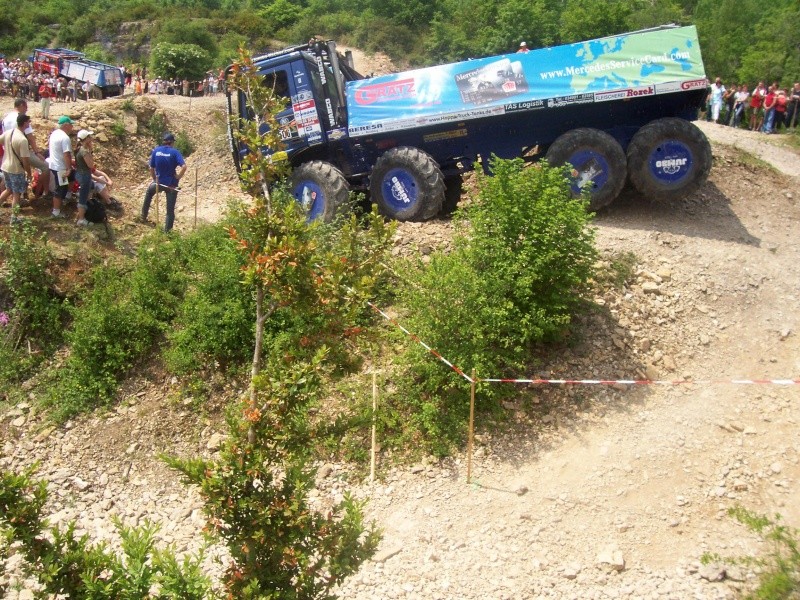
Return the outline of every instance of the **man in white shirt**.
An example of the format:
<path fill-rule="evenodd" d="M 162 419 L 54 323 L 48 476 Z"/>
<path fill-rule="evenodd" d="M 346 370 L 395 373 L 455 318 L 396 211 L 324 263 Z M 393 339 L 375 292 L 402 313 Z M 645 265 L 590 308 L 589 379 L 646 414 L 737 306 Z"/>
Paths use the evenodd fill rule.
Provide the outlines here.
<path fill-rule="evenodd" d="M 73 168 L 73 157 L 72 146 L 69 135 L 73 130 L 73 121 L 66 115 L 59 118 L 58 123 L 58 128 L 53 131 L 49 139 L 49 154 L 48 161 L 51 174 L 55 182 L 55 192 L 53 196 L 53 202 L 52 217 L 57 218 L 63 218 L 61 211 L 63 201 L 66 197 L 69 187 L 69 181 Z"/>
<path fill-rule="evenodd" d="M 710 100 L 712 116 L 712 120 L 716 123 L 718 122 L 723 99 L 723 95 L 727 90 L 718 76 L 711 88 L 710 95 Z"/>
<path fill-rule="evenodd" d="M 27 140 L 29 144 L 31 165 L 40 171 L 41 182 L 45 192 L 45 196 L 49 196 L 49 184 L 50 178 L 49 167 L 38 147 L 30 119 L 24 131 Z M 3 118 L 3 131 L 7 131 L 17 127 L 17 116 L 27 114 L 28 104 L 23 98 L 17 98 L 14 102 L 14 109 Z"/>

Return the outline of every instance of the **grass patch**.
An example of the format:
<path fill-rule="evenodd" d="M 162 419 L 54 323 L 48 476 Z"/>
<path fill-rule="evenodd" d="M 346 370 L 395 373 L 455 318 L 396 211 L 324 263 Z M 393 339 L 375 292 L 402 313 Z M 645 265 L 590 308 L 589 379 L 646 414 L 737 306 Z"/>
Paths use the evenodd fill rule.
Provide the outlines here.
<path fill-rule="evenodd" d="M 757 534 L 768 544 L 768 551 L 762 557 L 723 557 L 715 553 L 704 553 L 700 560 L 705 564 L 720 562 L 738 564 L 753 568 L 759 573 L 758 586 L 743 596 L 747 600 L 796 600 L 800 595 L 800 531 L 781 523 L 781 515 L 776 515 L 774 519 L 751 512 L 739 505 L 728 509 L 728 514 Z"/>

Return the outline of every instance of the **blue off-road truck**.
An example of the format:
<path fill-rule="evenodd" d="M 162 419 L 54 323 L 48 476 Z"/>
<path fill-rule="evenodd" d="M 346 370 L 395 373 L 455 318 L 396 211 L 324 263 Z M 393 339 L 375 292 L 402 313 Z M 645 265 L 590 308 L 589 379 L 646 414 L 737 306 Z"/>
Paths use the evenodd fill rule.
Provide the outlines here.
<path fill-rule="evenodd" d="M 711 147 L 702 132 L 692 124 L 706 98 L 707 82 L 695 28 L 667 26 L 568 45 L 473 60 L 369 78 L 359 75 L 332 42 L 315 42 L 256 57 L 254 63 L 269 85 L 290 102 L 279 118 L 286 147 L 273 157 L 291 162 L 293 193 L 313 218 L 331 219 L 352 190 L 366 191 L 385 216 L 401 220 L 425 220 L 456 204 L 461 192 L 461 174 L 480 164 L 487 170 L 491 154 L 504 158 L 545 159 L 552 165 L 570 164 L 574 195 L 588 186 L 593 211 L 613 202 L 628 181 L 646 197 L 666 200 L 686 195 L 705 181 L 711 166 Z M 251 116 L 242 93 L 227 94 L 232 127 Z M 237 169 L 247 149 L 234 142 L 232 148 Z"/>

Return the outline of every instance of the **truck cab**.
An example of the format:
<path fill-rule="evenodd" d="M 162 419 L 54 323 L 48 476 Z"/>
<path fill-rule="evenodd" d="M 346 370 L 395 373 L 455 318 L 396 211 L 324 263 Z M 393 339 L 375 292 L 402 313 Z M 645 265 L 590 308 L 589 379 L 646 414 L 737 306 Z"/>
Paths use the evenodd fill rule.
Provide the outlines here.
<path fill-rule="evenodd" d="M 287 158 L 293 166 L 317 158 L 330 160 L 336 152 L 332 147 L 347 136 L 347 120 L 344 87 L 346 81 L 364 79 L 352 67 L 348 58 L 339 54 L 333 42 L 321 42 L 313 41 L 306 44 L 255 57 L 254 62 L 266 85 L 288 100 L 287 108 L 278 115 Z M 228 94 L 228 113 L 243 119 L 253 119 L 252 110 L 246 104 L 244 92 L 229 89 Z M 239 167 L 241 158 L 248 150 L 232 143 L 235 164 Z M 338 161 L 337 165 L 350 175 L 353 171 L 349 162 Z"/>

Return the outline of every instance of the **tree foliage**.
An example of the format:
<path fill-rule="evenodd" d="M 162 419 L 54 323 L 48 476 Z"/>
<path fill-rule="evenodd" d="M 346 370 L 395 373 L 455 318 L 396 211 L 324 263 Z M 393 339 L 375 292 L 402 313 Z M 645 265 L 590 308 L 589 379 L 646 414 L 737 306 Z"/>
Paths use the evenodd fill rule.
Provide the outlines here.
<path fill-rule="evenodd" d="M 800 7 L 796 0 L 777 0 L 767 3 L 754 0 L 499 0 L 490 3 L 479 0 L 309 0 L 175 0 L 157 3 L 152 0 L 115 0 L 67 2 L 63 0 L 18 3 L 0 0 L 0 52 L 26 55 L 34 46 L 63 45 L 80 48 L 103 41 L 105 50 L 123 22 L 149 20 L 158 24 L 145 30 L 141 42 L 197 45 L 205 50 L 214 66 L 225 66 L 233 57 L 234 39 L 259 52 L 275 46 L 275 38 L 293 45 L 321 35 L 371 51 L 383 51 L 402 64 L 425 65 L 515 51 L 521 39 L 531 48 L 566 43 L 670 23 L 698 25 L 708 75 L 752 83 L 760 79 L 777 79 L 787 86 L 800 75 L 800 50 L 796 33 Z"/>
<path fill-rule="evenodd" d="M 152 73 L 158 77 L 181 80 L 185 79 L 192 80 L 202 79 L 212 64 L 210 55 L 202 48 L 194 44 L 179 44 L 159 43 L 153 49 L 151 56 L 151 65 Z"/>

